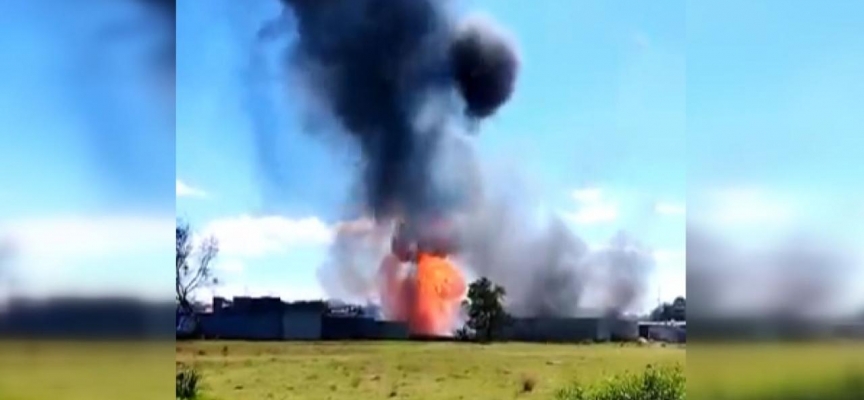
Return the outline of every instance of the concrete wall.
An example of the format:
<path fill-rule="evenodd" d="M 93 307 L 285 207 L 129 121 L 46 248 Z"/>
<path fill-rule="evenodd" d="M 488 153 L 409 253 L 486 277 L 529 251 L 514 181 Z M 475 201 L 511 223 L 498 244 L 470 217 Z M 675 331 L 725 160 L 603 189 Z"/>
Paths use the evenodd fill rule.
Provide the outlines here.
<path fill-rule="evenodd" d="M 322 333 L 322 338 L 326 340 L 386 339 L 395 340 L 406 339 L 410 336 L 407 324 L 398 322 L 388 321 L 377 321 L 371 318 L 359 317 L 324 317 L 322 324 L 323 328 Z"/>
<path fill-rule="evenodd" d="M 342 340 L 373 339 L 376 335 L 376 321 L 370 318 L 355 317 L 349 316 L 345 317 L 339 316 L 331 316 L 323 318 L 323 325 L 322 338 L 328 340 Z"/>
<path fill-rule="evenodd" d="M 409 329 L 406 323 L 390 321 L 376 321 L 377 337 L 381 339 L 396 340 L 401 340 L 409 338 Z"/>
<path fill-rule="evenodd" d="M 607 341 L 611 339 L 609 325 L 605 319 L 599 318 L 525 318 L 523 319 L 514 319 L 510 325 L 503 330 L 502 338 L 509 340 L 551 342 Z"/>
<path fill-rule="evenodd" d="M 286 310 L 282 316 L 282 338 L 286 340 L 319 340 L 322 336 L 322 314 L 313 310 Z"/>
<path fill-rule="evenodd" d="M 641 336 L 647 339 L 672 343 L 681 343 L 686 342 L 686 331 L 683 327 L 674 325 L 654 324 L 644 324 L 639 327 L 640 335 Z"/>
<path fill-rule="evenodd" d="M 628 341 L 637 340 L 640 336 L 638 323 L 635 321 L 624 319 L 610 319 L 609 322 L 610 336 L 612 340 Z"/>
<path fill-rule="evenodd" d="M 206 337 L 220 339 L 265 340 L 280 340 L 283 336 L 282 314 L 278 313 L 263 313 L 249 314 L 224 312 L 226 313 L 202 314 L 200 318 L 202 334 Z"/>

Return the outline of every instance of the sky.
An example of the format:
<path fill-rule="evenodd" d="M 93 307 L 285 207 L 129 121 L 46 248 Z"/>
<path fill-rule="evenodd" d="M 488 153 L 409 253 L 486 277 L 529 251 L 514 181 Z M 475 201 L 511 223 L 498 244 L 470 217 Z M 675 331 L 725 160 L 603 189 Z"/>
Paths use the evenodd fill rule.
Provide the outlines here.
<path fill-rule="evenodd" d="M 527 195 L 563 217 L 588 244 L 599 245 L 623 229 L 652 249 L 657 263 L 643 307 L 686 293 L 685 246 L 688 226 L 699 226 L 738 247 L 769 248 L 788 234 L 801 231 L 845 250 L 864 240 L 864 195 L 860 186 L 864 91 L 860 77 L 864 67 L 864 2 L 837 0 L 828 7 L 819 2 L 743 1 L 547 1 L 527 7 L 506 1 L 463 1 L 466 10 L 489 13 L 517 39 L 523 62 L 513 99 L 484 125 L 474 144 L 486 163 L 514 169 L 531 190 Z M 0 193 L 0 231 L 19 248 L 18 289 L 35 291 L 116 289 L 152 294 L 174 287 L 167 266 L 175 217 L 187 219 L 198 232 L 218 236 L 223 248 L 216 265 L 224 283 L 214 290 L 221 295 L 276 294 L 289 299 L 323 297 L 316 275 L 349 198 L 351 164 L 338 144 L 305 133 L 299 110 L 276 66 L 285 42 L 255 44 L 254 35 L 261 24 L 279 16 L 278 1 L 185 0 L 178 3 L 176 100 L 167 101 L 145 66 L 156 34 L 148 28 L 122 39 L 104 39 L 103 31 L 150 18 L 145 11 L 125 3 L 94 0 L 74 3 L 56 0 L 0 1 L 0 45 L 8 62 L 0 62 L 0 170 L 4 171 Z M 847 285 L 864 283 L 859 263 Z M 253 131 L 265 131 L 269 143 L 254 142 Z"/>

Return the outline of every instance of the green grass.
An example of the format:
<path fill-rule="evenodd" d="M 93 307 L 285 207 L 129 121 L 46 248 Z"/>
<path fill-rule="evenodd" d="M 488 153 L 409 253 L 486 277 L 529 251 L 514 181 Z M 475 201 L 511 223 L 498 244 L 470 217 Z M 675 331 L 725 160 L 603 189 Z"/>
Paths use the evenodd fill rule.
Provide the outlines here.
<path fill-rule="evenodd" d="M 639 373 L 630 372 L 614 376 L 605 381 L 588 386 L 577 382 L 557 393 L 555 400 L 685 400 L 685 376 L 683 370 L 679 367 L 661 367 L 649 366 Z"/>
<path fill-rule="evenodd" d="M 202 393 L 209 399 L 288 399 L 301 400 L 324 399 L 472 399 L 552 399 L 559 390 L 577 379 L 582 383 L 591 384 L 625 372 L 640 372 L 649 364 L 664 365 L 685 364 L 685 349 L 676 347 L 615 345 L 492 344 L 395 342 L 305 343 L 192 342 L 177 344 L 177 363 L 195 369 L 202 375 Z"/>
<path fill-rule="evenodd" d="M 587 391 L 609 389 L 610 379 L 623 373 L 640 374 L 648 363 L 658 366 L 684 364 L 685 348 L 652 346 L 586 345 L 417 343 L 409 342 L 299 343 L 200 342 L 155 344 L 125 343 L 112 344 L 8 342 L 0 341 L 0 400 L 78 400 L 170 398 L 172 381 L 179 366 L 193 367 L 201 376 L 201 400 L 260 399 L 471 399 L 554 399 L 557 392 L 578 382 Z M 703 345 L 691 343 L 686 350 L 687 397 L 691 400 L 749 400 L 860 399 L 864 382 L 864 343 Z"/>

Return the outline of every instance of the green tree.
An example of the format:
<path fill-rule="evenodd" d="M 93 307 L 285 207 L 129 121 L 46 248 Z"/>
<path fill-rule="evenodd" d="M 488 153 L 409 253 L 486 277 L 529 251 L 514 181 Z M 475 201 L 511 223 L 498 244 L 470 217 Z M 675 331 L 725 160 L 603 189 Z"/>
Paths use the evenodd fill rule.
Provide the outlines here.
<path fill-rule="evenodd" d="M 650 318 L 654 321 L 686 321 L 686 299 L 683 297 L 678 297 L 671 303 L 663 303 L 653 310 Z"/>
<path fill-rule="evenodd" d="M 467 300 L 463 301 L 463 305 L 467 310 L 469 319 L 466 326 L 473 331 L 476 339 L 487 341 L 493 340 L 495 334 L 509 321 L 509 317 L 503 307 L 503 301 L 506 295 L 506 290 L 502 287 L 494 284 L 486 278 L 482 278 L 469 285 Z"/>

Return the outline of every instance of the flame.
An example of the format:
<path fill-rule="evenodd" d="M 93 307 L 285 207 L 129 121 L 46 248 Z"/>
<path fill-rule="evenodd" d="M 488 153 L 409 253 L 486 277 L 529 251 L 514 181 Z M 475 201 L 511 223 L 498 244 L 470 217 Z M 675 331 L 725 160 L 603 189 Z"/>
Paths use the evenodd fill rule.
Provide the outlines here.
<path fill-rule="evenodd" d="M 466 283 L 460 271 L 444 256 L 420 252 L 417 257 L 417 264 L 413 276 L 405 276 L 404 266 L 395 255 L 388 255 L 382 260 L 381 273 L 383 279 L 381 298 L 383 309 L 388 319 L 408 322 L 411 333 L 421 335 L 445 336 L 450 335 L 459 311 L 460 302 L 466 291 Z"/>

